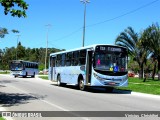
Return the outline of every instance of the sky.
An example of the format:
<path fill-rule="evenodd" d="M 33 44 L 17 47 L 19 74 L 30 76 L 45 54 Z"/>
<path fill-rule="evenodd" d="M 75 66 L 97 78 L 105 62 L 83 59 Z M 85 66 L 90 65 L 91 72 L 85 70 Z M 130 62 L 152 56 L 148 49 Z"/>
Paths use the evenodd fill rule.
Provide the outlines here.
<path fill-rule="evenodd" d="M 4 39 L 0 38 L 0 49 L 8 48 L 12 47 L 16 47 L 18 41 L 27 48 L 39 48 L 41 47 L 46 48 L 47 35 L 48 37 L 48 47 L 51 48 L 65 49 L 67 50 L 82 47 L 83 30 L 84 18 L 84 4 L 78 0 L 24 0 L 29 4 L 29 8 L 26 12 L 28 18 L 23 18 L 13 17 L 9 14 L 4 16 L 3 6 L 0 6 L 0 27 L 8 29 L 9 33 Z M 146 28 L 153 23 L 160 23 L 160 0 L 90 0 L 90 3 L 86 3 L 86 19 L 85 46 L 95 44 L 114 44 L 116 37 L 125 29 L 130 26 L 138 33 L 142 31 Z M 21 32 L 16 34 L 11 32 L 12 28 L 20 31 Z M 48 24 L 51 27 L 47 27 Z"/>

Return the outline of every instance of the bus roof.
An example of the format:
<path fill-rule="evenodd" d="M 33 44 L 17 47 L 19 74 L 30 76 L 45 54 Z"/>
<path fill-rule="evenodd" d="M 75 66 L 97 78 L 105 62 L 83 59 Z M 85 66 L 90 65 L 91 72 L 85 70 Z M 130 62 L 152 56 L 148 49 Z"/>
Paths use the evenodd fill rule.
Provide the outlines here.
<path fill-rule="evenodd" d="M 101 45 L 112 46 L 125 48 L 126 47 L 116 45 L 108 44 L 93 44 L 95 45 L 84 46 L 86 47 L 81 47 L 69 50 L 59 52 L 51 53 L 50 56 L 64 53 L 69 52 L 71 52 L 79 50 L 88 49 L 93 48 L 93 50 L 96 46 Z"/>
<path fill-rule="evenodd" d="M 14 61 L 21 62 L 25 62 L 29 63 L 38 64 L 38 62 L 34 62 L 21 60 L 11 60 L 11 62 Z"/>

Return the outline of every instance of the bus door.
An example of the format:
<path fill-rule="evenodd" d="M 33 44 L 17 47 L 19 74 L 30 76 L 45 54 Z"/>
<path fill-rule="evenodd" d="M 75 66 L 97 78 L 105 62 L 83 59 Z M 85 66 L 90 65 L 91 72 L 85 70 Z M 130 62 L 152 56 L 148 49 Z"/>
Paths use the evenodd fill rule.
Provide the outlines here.
<path fill-rule="evenodd" d="M 92 65 L 92 55 L 93 51 L 90 49 L 88 49 L 87 52 L 87 56 L 86 69 L 86 86 L 87 84 L 90 85 L 91 83 L 91 79 Z"/>
<path fill-rule="evenodd" d="M 50 59 L 50 64 L 51 68 L 50 69 L 50 74 L 49 72 L 51 81 L 55 81 L 56 76 L 55 78 L 56 74 L 55 67 L 56 60 L 56 57 L 55 56 L 51 56 Z"/>

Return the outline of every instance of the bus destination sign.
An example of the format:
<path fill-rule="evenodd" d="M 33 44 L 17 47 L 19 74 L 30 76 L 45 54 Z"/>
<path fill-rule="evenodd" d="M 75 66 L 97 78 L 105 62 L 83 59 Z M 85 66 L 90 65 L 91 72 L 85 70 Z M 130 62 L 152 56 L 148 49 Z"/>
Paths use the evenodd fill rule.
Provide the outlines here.
<path fill-rule="evenodd" d="M 100 51 L 105 51 L 118 52 L 122 52 L 123 51 L 122 48 L 114 47 L 102 46 L 100 46 L 96 48 L 99 48 Z"/>

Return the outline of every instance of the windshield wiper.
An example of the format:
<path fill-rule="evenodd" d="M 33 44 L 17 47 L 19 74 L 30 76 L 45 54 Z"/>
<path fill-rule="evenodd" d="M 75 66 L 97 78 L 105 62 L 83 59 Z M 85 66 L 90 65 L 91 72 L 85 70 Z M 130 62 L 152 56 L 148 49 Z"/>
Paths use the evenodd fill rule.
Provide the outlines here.
<path fill-rule="evenodd" d="M 96 70 L 104 71 L 108 71 L 109 70 L 97 68 L 93 68 Z"/>

